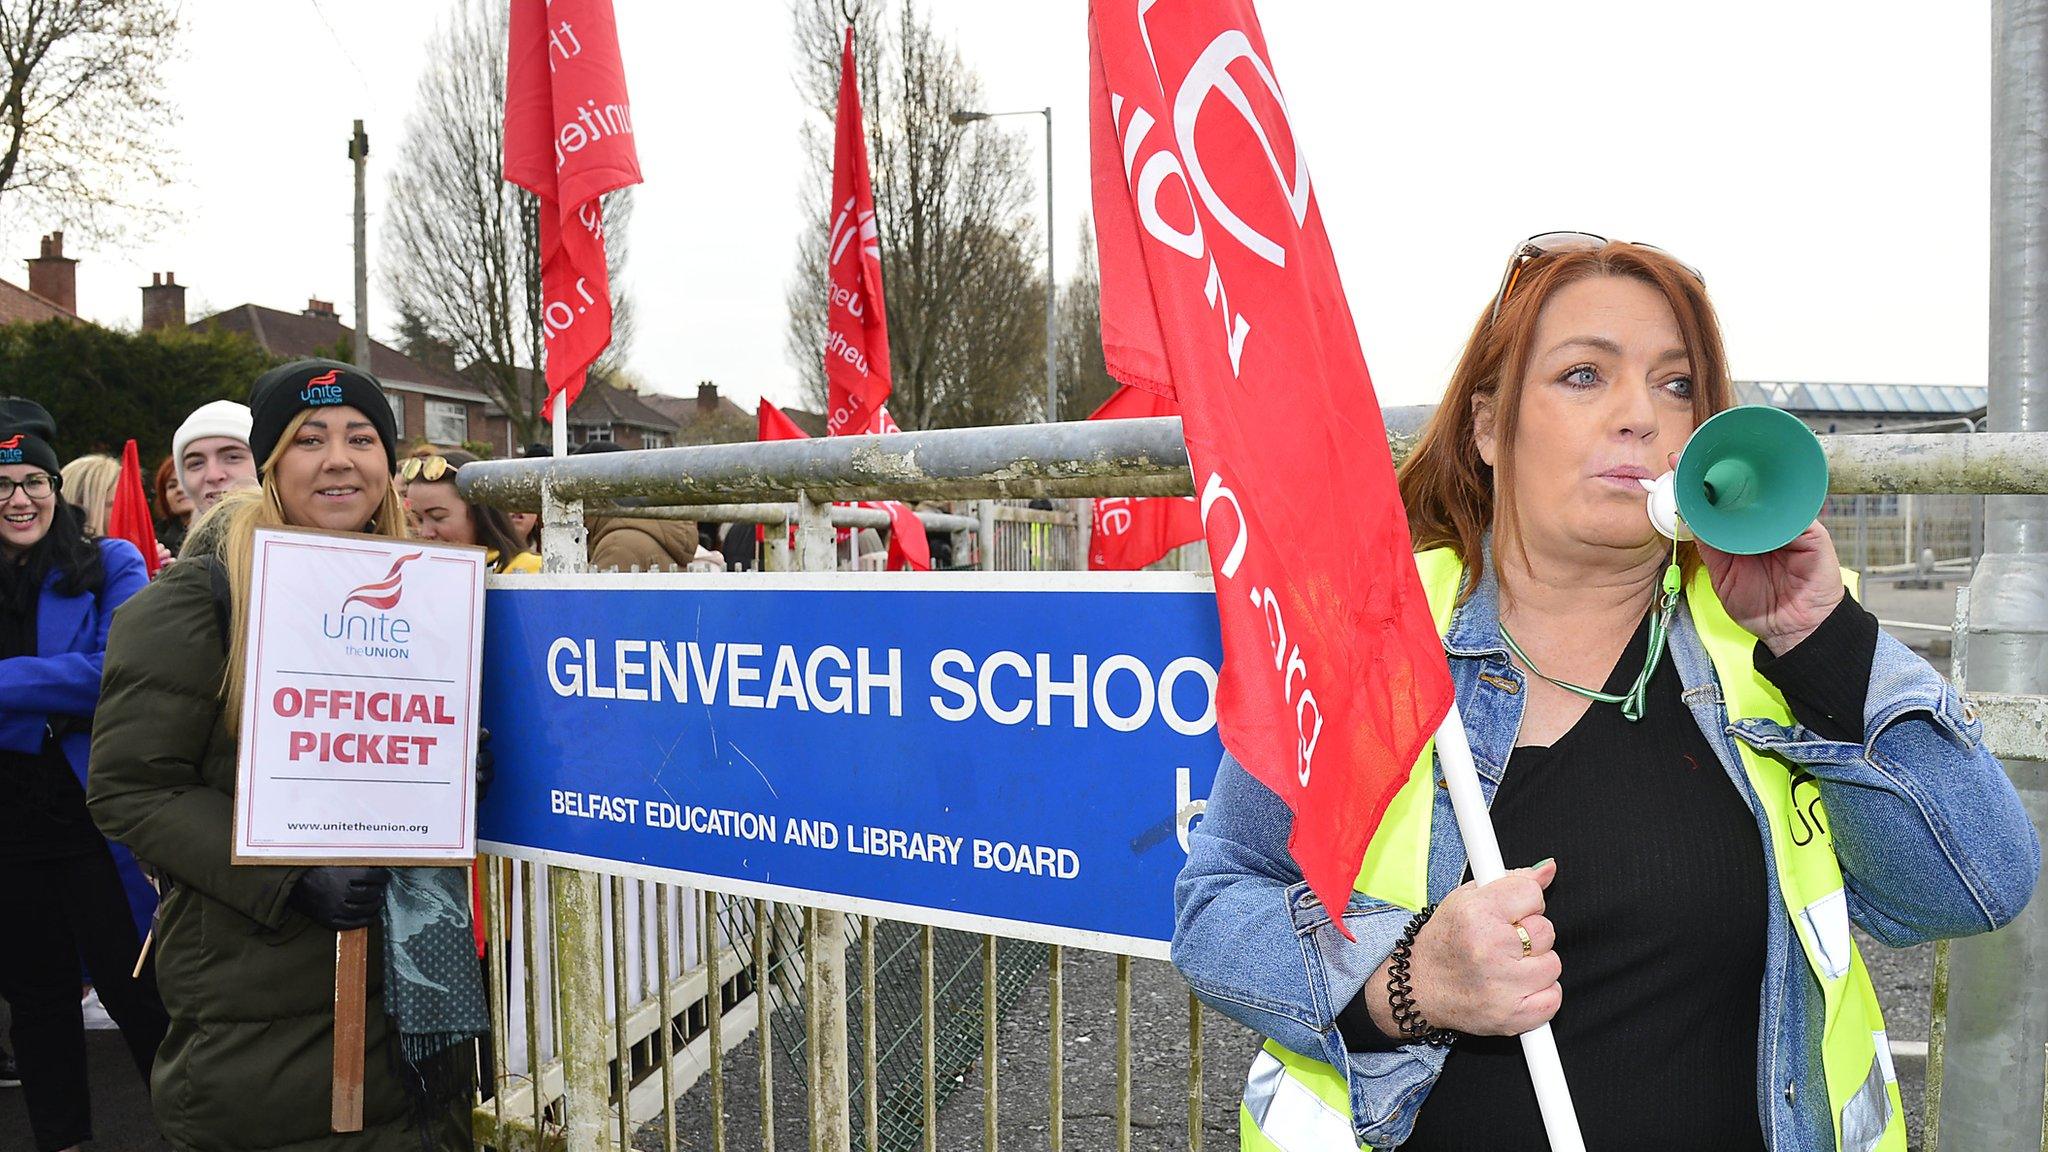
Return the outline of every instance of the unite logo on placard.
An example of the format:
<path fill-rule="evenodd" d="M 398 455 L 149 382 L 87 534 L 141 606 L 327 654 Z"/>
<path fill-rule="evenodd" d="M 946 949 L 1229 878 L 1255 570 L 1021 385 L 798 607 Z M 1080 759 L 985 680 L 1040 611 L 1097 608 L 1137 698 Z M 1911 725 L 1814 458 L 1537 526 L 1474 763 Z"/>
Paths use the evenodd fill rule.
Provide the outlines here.
<path fill-rule="evenodd" d="M 325 373 L 309 379 L 299 395 L 302 403 L 319 406 L 336 405 L 344 403 L 342 389 L 338 381 L 338 369 L 331 369 Z"/>
<path fill-rule="evenodd" d="M 404 567 L 422 556 L 422 552 L 414 552 L 397 558 L 384 577 L 351 590 L 344 599 L 338 612 L 322 614 L 323 633 L 328 639 L 342 642 L 347 655 L 409 660 L 412 655 L 406 646 L 411 638 L 412 626 L 409 620 L 390 614 L 404 595 Z M 370 612 L 349 612 L 350 605 L 361 605 Z"/>

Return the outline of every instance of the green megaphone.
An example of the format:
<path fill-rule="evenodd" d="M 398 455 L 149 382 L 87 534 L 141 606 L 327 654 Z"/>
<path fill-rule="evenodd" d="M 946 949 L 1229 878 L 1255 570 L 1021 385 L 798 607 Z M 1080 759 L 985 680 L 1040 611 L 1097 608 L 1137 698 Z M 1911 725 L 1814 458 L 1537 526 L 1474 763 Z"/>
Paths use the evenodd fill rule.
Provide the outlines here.
<path fill-rule="evenodd" d="M 1777 408 L 1748 404 L 1725 410 L 1701 425 L 1686 444 L 1675 472 L 1648 482 L 1651 520 L 1664 535 L 1680 539 L 1695 538 L 1728 554 L 1754 555 L 1778 550 L 1800 535 L 1817 517 L 1827 495 L 1829 471 L 1825 454 L 1817 438 L 1799 419 Z"/>

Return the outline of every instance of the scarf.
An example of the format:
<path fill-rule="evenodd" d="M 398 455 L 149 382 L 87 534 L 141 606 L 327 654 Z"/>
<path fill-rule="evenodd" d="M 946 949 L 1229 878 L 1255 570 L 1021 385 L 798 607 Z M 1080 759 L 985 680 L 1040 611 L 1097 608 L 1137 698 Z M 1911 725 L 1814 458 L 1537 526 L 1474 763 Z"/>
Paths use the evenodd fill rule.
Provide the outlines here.
<path fill-rule="evenodd" d="M 464 869 L 454 867 L 391 868 L 382 917 L 385 940 L 384 1007 L 398 1028 L 407 1089 L 422 1123 L 438 1108 L 464 1097 L 471 1088 L 462 1045 L 488 1032 L 488 1010 L 471 927 L 470 888 Z"/>

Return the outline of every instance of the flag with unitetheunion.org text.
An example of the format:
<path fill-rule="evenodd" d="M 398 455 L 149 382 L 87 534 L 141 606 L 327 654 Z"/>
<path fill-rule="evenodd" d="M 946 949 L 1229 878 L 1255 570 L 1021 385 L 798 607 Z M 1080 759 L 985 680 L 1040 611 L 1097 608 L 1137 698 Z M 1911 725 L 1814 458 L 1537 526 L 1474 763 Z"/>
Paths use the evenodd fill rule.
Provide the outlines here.
<path fill-rule="evenodd" d="M 1226 747 L 1296 814 L 1289 849 L 1317 897 L 1336 914 L 1346 905 L 1371 835 L 1452 701 L 1452 682 L 1415 567 L 1384 428 L 1303 156 L 1253 8 L 1247 0 L 1091 0 L 1091 182 L 1101 270 L 1101 312 L 1106 367 L 1120 382 L 1173 397 L 1180 409 L 1216 584 L 1225 660 L 1219 683 L 1219 727 Z"/>
<path fill-rule="evenodd" d="M 878 232 L 855 67 L 853 28 L 847 27 L 844 39 L 826 258 L 828 275 L 828 327 L 823 359 L 828 386 L 827 435 L 869 434 L 895 430 L 880 423 L 892 386 Z"/>
<path fill-rule="evenodd" d="M 548 419 L 553 420 L 555 396 L 565 393 L 571 406 L 581 392 L 587 368 L 612 341 L 612 314 L 601 196 L 641 181 L 631 113 L 611 0 L 511 0 L 504 123 L 504 178 L 534 193 L 541 200 L 539 229 Z"/>

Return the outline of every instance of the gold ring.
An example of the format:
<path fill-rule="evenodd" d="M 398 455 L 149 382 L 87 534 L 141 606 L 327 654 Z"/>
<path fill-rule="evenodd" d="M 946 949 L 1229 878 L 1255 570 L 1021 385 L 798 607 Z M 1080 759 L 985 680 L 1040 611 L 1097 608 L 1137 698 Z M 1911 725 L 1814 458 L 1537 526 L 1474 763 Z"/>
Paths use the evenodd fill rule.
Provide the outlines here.
<path fill-rule="evenodd" d="M 1522 956 L 1527 958 L 1533 955 L 1533 942 L 1527 930 L 1519 921 L 1512 925 L 1519 938 Z"/>

